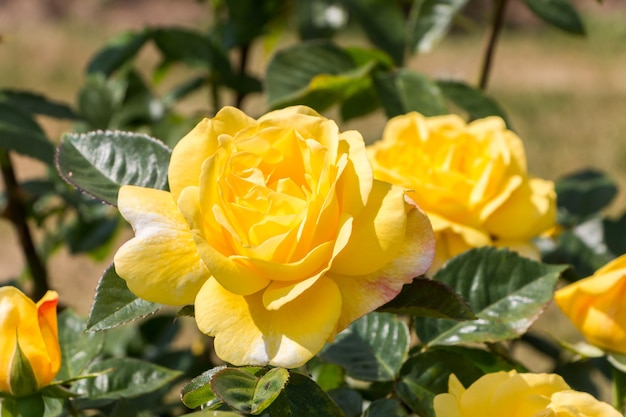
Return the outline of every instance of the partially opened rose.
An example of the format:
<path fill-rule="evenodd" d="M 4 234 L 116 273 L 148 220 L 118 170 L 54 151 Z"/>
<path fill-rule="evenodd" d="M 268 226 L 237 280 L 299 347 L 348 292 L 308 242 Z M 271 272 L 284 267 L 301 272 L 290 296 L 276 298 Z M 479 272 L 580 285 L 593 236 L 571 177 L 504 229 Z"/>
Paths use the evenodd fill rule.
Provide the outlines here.
<path fill-rule="evenodd" d="M 340 132 L 336 124 L 304 106 L 275 111 L 255 120 L 232 107 L 222 109 L 213 119 L 204 119 L 173 150 L 169 171 L 170 192 L 127 186 L 119 190 L 119 210 L 135 229 L 136 237 L 124 245 L 115 256 L 116 270 L 135 294 L 147 300 L 176 305 L 195 303 L 196 322 L 204 333 L 215 336 L 215 351 L 223 360 L 238 365 L 273 365 L 293 368 L 303 364 L 352 321 L 395 297 L 403 285 L 429 268 L 434 252 L 434 238 L 428 219 L 405 194 L 405 189 L 374 179 L 361 134 L 354 131 Z"/>
<path fill-rule="evenodd" d="M 556 303 L 589 342 L 598 347 L 611 351 L 626 354 L 626 305 L 624 297 L 626 293 L 626 255 L 622 255 L 596 271 L 592 276 L 585 278 L 556 291 L 554 298 Z"/>
<path fill-rule="evenodd" d="M 597 400 L 589 394 L 572 390 L 562 377 L 556 374 L 534 373 L 518 373 L 514 370 L 509 372 L 497 372 L 484 375 L 466 389 L 453 373 L 449 379 L 449 392 L 437 395 L 434 400 L 434 408 L 436 417 L 564 417 L 621 417 L 620 413 L 608 404 Z"/>
<path fill-rule="evenodd" d="M 32 394 L 41 388 L 51 383 L 59 371 L 61 363 L 61 354 L 58 339 L 57 317 L 56 308 L 58 300 L 57 292 L 49 291 L 36 303 L 15 287 L 6 286 L 0 288 L 0 391 L 18 397 Z"/>
<path fill-rule="evenodd" d="M 524 149 L 520 138 L 507 128 L 501 118 L 493 117 L 477 120 L 468 124 L 455 114 L 428 118 L 414 112 L 392 118 L 385 127 L 382 140 L 368 147 L 376 178 L 410 189 L 409 195 L 429 216 L 436 234 L 437 250 L 433 270 L 450 258 L 471 248 L 489 245 L 506 246 L 527 256 L 536 255 L 536 250 L 530 240 L 555 225 L 556 215 L 556 198 L 552 182 L 528 176 Z"/>

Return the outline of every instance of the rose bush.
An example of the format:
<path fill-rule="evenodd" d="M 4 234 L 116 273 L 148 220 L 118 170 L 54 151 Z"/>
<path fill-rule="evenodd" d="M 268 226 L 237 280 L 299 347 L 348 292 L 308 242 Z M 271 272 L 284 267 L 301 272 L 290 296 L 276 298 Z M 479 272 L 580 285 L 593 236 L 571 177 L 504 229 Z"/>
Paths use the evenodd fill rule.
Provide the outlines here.
<path fill-rule="evenodd" d="M 56 308 L 58 300 L 57 292 L 49 291 L 36 303 L 15 287 L 6 286 L 0 288 L 0 359 L 0 391 L 17 397 L 26 396 L 51 383 L 59 371 L 61 363 L 61 355 L 58 338 L 58 334 Z"/>
<path fill-rule="evenodd" d="M 121 187 L 118 199 L 120 212 L 133 226 L 136 236 L 120 248 L 113 260 L 117 271 L 135 294 L 147 300 L 174 305 L 194 303 L 197 324 L 204 333 L 215 336 L 215 351 L 222 359 L 236 365 L 273 365 L 292 368 L 302 365 L 320 350 L 325 343 L 357 318 L 395 297 L 403 285 L 428 269 L 434 254 L 434 237 L 428 219 L 405 194 L 405 189 L 374 178 L 362 137 L 355 131 L 339 132 L 337 125 L 309 108 L 300 106 L 274 111 L 255 121 L 236 108 L 225 107 L 212 119 L 204 119 L 174 147 L 169 168 L 169 192 L 131 186 Z"/>
<path fill-rule="evenodd" d="M 507 128 L 501 118 L 493 117 L 477 120 L 468 124 L 458 115 L 427 117 L 414 112 L 390 119 L 385 128 L 382 139 L 368 148 L 376 178 L 411 189 L 408 194 L 428 214 L 436 234 L 437 250 L 433 270 L 450 258 L 471 248 L 489 245 L 505 246 L 528 256 L 536 255 L 536 250 L 530 240 L 553 226 L 556 219 L 556 197 L 552 182 L 528 176 L 525 152 L 520 138 Z"/>
<path fill-rule="evenodd" d="M 437 395 L 434 400 L 435 417 L 472 417 L 476 416 L 493 417 L 509 416 L 514 417 L 620 417 L 620 413 L 608 404 L 599 401 L 588 393 L 573 391 L 558 374 L 517 373 L 515 370 L 507 372 L 502 371 L 483 375 L 466 390 L 453 373 L 449 379 L 449 392 Z"/>
<path fill-rule="evenodd" d="M 556 291 L 554 297 L 556 303 L 559 307 L 590 343 L 606 350 L 626 354 L 626 307 L 624 303 L 624 296 L 626 292 L 626 255 L 622 255 L 599 269 L 591 276 L 576 282 Z"/>

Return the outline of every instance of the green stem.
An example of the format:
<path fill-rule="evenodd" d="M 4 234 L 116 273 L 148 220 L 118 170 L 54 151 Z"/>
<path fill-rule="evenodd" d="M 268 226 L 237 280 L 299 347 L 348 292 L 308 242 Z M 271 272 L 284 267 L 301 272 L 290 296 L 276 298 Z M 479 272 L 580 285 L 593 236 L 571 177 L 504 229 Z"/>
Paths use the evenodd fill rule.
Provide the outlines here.
<path fill-rule="evenodd" d="M 0 149 L 0 167 L 7 199 L 6 216 L 13 224 L 17 232 L 19 241 L 33 280 L 33 298 L 37 300 L 41 298 L 49 289 L 48 280 L 48 274 L 45 265 L 40 258 L 35 247 L 34 241 L 27 222 L 27 208 L 21 196 L 21 190 L 17 181 L 14 168 L 7 150 Z"/>
<path fill-rule="evenodd" d="M 626 406 L 626 373 L 625 373 L 614 366 L 612 368 L 612 377 L 613 399 L 613 404 L 616 409 L 621 413 L 625 412 Z"/>
<path fill-rule="evenodd" d="M 240 49 L 240 55 L 238 73 L 242 76 L 245 74 L 249 58 L 250 50 L 250 44 L 243 44 Z M 244 99 L 247 94 L 244 92 L 238 91 L 235 101 L 235 107 L 241 109 L 242 103 Z"/>
<path fill-rule="evenodd" d="M 483 57 L 478 85 L 479 88 L 484 91 L 487 87 L 495 53 L 496 44 L 504 24 L 505 13 L 507 0 L 494 0 L 494 10 L 492 22 Z"/>

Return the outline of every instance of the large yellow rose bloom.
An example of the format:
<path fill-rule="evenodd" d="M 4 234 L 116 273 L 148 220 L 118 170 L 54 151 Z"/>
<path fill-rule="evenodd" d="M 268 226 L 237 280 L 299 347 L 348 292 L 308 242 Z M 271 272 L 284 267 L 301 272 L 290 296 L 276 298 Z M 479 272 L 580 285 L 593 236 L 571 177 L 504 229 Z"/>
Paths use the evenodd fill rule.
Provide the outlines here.
<path fill-rule="evenodd" d="M 173 150 L 169 171 L 170 192 L 129 186 L 121 187 L 118 200 L 120 212 L 133 226 L 136 236 L 120 248 L 114 259 L 116 270 L 135 294 L 147 300 L 174 305 L 194 303 L 197 324 L 204 333 L 215 336 L 215 351 L 223 360 L 236 365 L 271 365 L 294 368 L 305 363 L 351 322 L 395 297 L 404 285 L 429 268 L 434 254 L 434 236 L 428 219 L 405 194 L 405 189 L 374 179 L 362 137 L 355 131 L 339 132 L 337 125 L 307 107 L 293 107 L 272 112 L 255 121 L 236 108 L 226 107 L 213 118 L 201 121 Z"/>
<path fill-rule="evenodd" d="M 572 390 L 558 374 L 518 373 L 514 370 L 509 372 L 504 371 L 483 375 L 466 390 L 453 373 L 449 379 L 449 392 L 437 395 L 434 400 L 434 408 L 436 417 L 564 417 L 622 417 L 620 413 L 608 404 L 599 401 L 589 394 Z"/>
<path fill-rule="evenodd" d="M 59 296 L 53 291 L 48 291 L 40 301 L 35 303 L 18 289 L 11 286 L 0 287 L 0 391 L 17 396 L 25 396 L 34 392 L 19 392 L 20 388 L 36 383 L 37 388 L 41 388 L 51 383 L 60 369 L 61 355 L 58 339 L 58 334 L 56 308 Z M 32 369 L 36 381 L 27 381 L 19 380 L 29 377 L 18 371 L 19 349 Z"/>
<path fill-rule="evenodd" d="M 437 250 L 433 270 L 450 258 L 471 248 L 489 245 L 506 246 L 527 256 L 538 255 L 530 240 L 553 226 L 556 219 L 556 196 L 552 182 L 528 176 L 525 152 L 520 138 L 507 128 L 502 119 L 494 116 L 468 123 L 456 115 L 427 117 L 414 112 L 392 118 L 385 127 L 382 140 L 371 145 L 368 150 L 376 178 L 410 189 L 409 195 L 428 214 L 436 234 Z"/>
<path fill-rule="evenodd" d="M 554 298 L 556 303 L 589 342 L 594 345 L 609 351 L 626 354 L 626 255 L 622 255 L 598 270 L 591 276 L 576 282 L 556 291 Z"/>

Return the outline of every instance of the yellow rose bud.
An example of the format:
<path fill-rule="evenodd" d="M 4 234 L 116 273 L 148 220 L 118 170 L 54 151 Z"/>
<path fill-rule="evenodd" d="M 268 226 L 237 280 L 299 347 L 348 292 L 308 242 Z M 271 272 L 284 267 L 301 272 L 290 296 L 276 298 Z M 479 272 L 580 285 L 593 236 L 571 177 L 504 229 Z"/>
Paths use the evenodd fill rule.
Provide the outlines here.
<path fill-rule="evenodd" d="M 626 293 L 626 255 L 622 255 L 598 270 L 591 276 L 569 285 L 555 292 L 555 302 L 588 341 L 595 346 L 611 351 L 626 354 L 626 305 L 623 300 Z"/>
<path fill-rule="evenodd" d="M 0 391 L 16 396 L 30 395 L 51 382 L 59 371 L 61 362 L 61 354 L 58 339 L 57 319 L 56 310 L 58 299 L 57 293 L 49 290 L 40 301 L 35 303 L 15 287 L 6 286 L 0 288 Z"/>
<path fill-rule="evenodd" d="M 402 286 L 429 268 L 434 252 L 434 236 L 428 219 L 405 194 L 405 189 L 374 179 L 362 137 L 355 131 L 340 132 L 336 124 L 309 108 L 300 106 L 271 112 L 255 121 L 236 108 L 223 108 L 214 118 L 203 120 L 177 144 L 172 153 L 169 170 L 170 192 L 129 186 L 121 187 L 118 200 L 120 212 L 133 226 L 136 237 L 121 247 L 114 259 L 116 270 L 135 294 L 147 300 L 174 305 L 195 303 L 195 317 L 200 330 L 215 337 L 216 354 L 234 365 L 267 365 L 294 367 L 304 364 L 349 323 L 396 297 Z"/>
<path fill-rule="evenodd" d="M 518 373 L 513 370 L 509 372 L 504 371 L 483 375 L 466 390 L 453 373 L 449 379 L 449 392 L 437 395 L 434 400 L 435 417 L 503 417 L 621 417 L 620 413 L 608 404 L 597 400 L 588 393 L 573 391 L 558 374 Z"/>
<path fill-rule="evenodd" d="M 371 145 L 368 150 L 376 178 L 410 189 L 409 195 L 429 216 L 436 235 L 437 252 L 431 273 L 448 259 L 472 248 L 489 245 L 508 247 L 526 256 L 537 257 L 539 253 L 529 240 L 554 226 L 556 218 L 556 196 L 552 182 L 528 176 L 524 149 L 520 138 L 507 129 L 502 119 L 493 116 L 467 124 L 457 115 L 426 117 L 414 112 L 392 118 L 385 127 L 382 140 Z"/>

